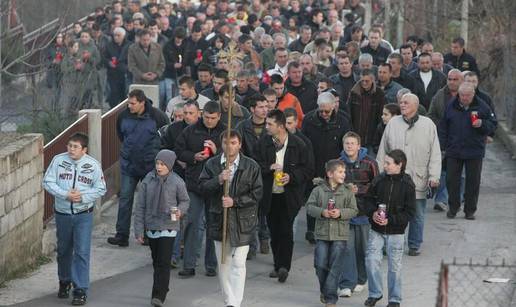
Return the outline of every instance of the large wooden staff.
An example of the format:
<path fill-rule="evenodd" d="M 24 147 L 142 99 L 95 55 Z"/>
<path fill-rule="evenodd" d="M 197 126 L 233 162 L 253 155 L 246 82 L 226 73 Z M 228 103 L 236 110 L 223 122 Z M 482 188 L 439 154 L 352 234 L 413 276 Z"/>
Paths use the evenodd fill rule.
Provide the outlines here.
<path fill-rule="evenodd" d="M 229 100 L 228 113 L 226 136 L 226 144 L 229 143 L 232 121 L 232 106 L 235 102 L 234 97 L 234 91 L 232 81 L 235 80 L 235 72 L 231 64 L 234 60 L 243 58 L 243 54 L 239 53 L 236 44 L 233 40 L 228 46 L 228 51 L 219 51 L 219 57 L 227 58 L 229 65 L 228 80 L 229 78 L 228 87 Z M 222 243 L 221 258 L 221 263 L 225 263 L 226 254 L 227 228 L 228 212 L 228 208 L 224 207 L 223 210 Z M 224 196 L 227 197 L 229 196 L 230 183 L 228 179 L 224 183 Z M 226 162 L 225 169 L 230 172 L 230 166 L 227 154 L 225 154 L 226 158 Z"/>

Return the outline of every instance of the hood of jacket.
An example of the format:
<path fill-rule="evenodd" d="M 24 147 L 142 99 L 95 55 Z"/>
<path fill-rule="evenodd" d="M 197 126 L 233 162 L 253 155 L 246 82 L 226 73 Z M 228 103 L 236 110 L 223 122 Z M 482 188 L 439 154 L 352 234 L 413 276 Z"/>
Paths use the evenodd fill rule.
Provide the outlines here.
<path fill-rule="evenodd" d="M 358 156 L 357 161 L 351 161 L 343 149 L 340 155 L 340 159 L 346 163 L 350 163 L 359 162 L 361 161 L 367 156 L 368 152 L 367 148 L 363 147 L 361 147 L 358 153 Z"/>

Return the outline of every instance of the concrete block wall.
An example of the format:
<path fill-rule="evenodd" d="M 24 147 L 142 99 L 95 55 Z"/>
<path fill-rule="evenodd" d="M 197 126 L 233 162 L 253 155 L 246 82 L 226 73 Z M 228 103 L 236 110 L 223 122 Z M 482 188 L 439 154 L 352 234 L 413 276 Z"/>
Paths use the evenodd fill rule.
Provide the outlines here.
<path fill-rule="evenodd" d="M 43 218 L 44 196 L 42 187 L 43 167 L 43 136 L 39 134 L 29 134 L 6 138 L 0 134 L 0 282 L 6 281 L 13 273 L 33 263 L 41 255 L 43 228 Z"/>

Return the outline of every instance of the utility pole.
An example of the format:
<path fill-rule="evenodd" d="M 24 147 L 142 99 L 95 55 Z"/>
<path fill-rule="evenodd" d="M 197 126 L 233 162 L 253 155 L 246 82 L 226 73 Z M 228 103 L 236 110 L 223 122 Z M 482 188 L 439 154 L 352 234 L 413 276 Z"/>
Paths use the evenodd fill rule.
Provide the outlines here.
<path fill-rule="evenodd" d="M 396 27 L 397 29 L 397 45 L 398 47 L 402 45 L 404 41 L 403 33 L 404 21 L 404 11 L 405 5 L 404 0 L 399 0 L 398 3 L 397 25 Z"/>
<path fill-rule="evenodd" d="M 461 20 L 461 36 L 464 40 L 467 47 L 468 39 L 468 34 L 469 14 L 469 0 L 462 0 Z"/>
<path fill-rule="evenodd" d="M 384 29 L 387 31 L 384 31 L 385 37 L 386 40 L 391 41 L 392 36 L 391 25 L 391 0 L 385 0 L 384 7 L 385 7 L 384 16 Z"/>
<path fill-rule="evenodd" d="M 371 27 L 372 23 L 372 1 L 370 0 L 365 0 L 364 3 L 365 8 L 364 27 L 364 33 L 368 33 Z"/>

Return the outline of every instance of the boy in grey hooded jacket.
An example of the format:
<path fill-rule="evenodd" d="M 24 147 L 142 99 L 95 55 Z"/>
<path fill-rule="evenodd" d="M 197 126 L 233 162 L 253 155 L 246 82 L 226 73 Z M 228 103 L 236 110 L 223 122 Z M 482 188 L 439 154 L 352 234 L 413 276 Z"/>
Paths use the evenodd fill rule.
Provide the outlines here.
<path fill-rule="evenodd" d="M 153 262 L 154 271 L 151 306 L 163 306 L 169 288 L 170 272 L 170 261 L 175 238 L 180 226 L 180 219 L 183 218 L 189 207 L 189 199 L 184 181 L 172 171 L 177 155 L 171 150 L 161 150 L 156 157 L 156 169 L 148 173 L 142 182 L 135 208 L 134 229 L 136 240 L 143 244 L 144 234 L 148 236 Z"/>

